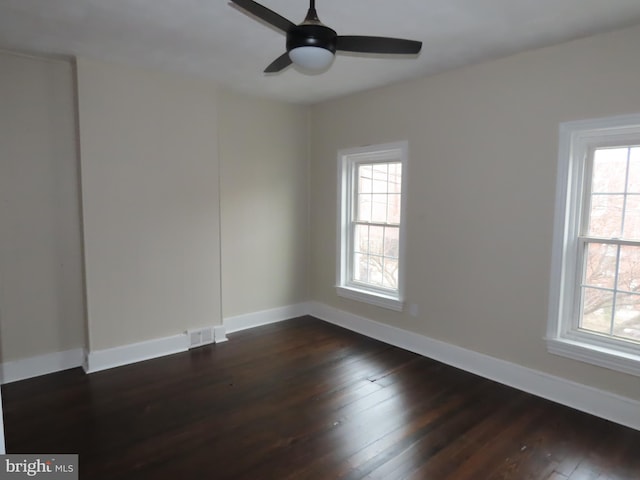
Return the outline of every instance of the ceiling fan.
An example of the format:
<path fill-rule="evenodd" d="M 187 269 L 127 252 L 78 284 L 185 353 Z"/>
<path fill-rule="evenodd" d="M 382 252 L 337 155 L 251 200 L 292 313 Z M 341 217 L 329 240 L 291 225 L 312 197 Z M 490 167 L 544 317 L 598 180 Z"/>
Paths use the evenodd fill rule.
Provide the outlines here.
<path fill-rule="evenodd" d="M 263 72 L 268 73 L 273 73 L 281 71 L 293 63 L 305 69 L 313 71 L 321 71 L 327 69 L 332 62 L 336 51 L 343 51 L 361 53 L 390 54 L 416 54 L 421 50 L 422 42 L 397 38 L 366 36 L 340 36 L 333 30 L 320 22 L 315 7 L 315 0 L 310 0 L 310 5 L 304 21 L 298 25 L 252 0 L 230 0 L 236 5 L 282 31 L 286 34 L 286 52 L 270 64 Z"/>

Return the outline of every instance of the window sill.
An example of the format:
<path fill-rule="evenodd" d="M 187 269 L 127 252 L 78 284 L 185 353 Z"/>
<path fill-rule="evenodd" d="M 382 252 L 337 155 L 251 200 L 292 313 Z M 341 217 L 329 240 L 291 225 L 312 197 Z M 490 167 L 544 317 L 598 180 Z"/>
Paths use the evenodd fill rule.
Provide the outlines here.
<path fill-rule="evenodd" d="M 403 311 L 404 302 L 395 297 L 378 293 L 374 293 L 369 291 L 358 289 L 352 287 L 336 286 L 336 289 L 338 296 L 388 309 L 399 312 Z"/>
<path fill-rule="evenodd" d="M 640 376 L 640 354 L 625 352 L 609 347 L 591 344 L 584 341 L 562 338 L 546 338 L 547 349 L 550 353 L 595 365 L 617 371 L 633 375 Z"/>

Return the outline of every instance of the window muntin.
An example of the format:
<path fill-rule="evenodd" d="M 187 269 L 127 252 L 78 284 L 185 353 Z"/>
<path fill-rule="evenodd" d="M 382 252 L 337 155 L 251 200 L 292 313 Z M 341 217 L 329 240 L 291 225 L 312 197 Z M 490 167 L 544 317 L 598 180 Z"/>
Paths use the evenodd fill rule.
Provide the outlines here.
<path fill-rule="evenodd" d="M 402 257 L 404 192 L 406 155 L 406 142 L 339 151 L 340 192 L 339 231 L 338 245 L 339 249 L 337 290 L 339 295 L 396 310 L 402 310 Z"/>

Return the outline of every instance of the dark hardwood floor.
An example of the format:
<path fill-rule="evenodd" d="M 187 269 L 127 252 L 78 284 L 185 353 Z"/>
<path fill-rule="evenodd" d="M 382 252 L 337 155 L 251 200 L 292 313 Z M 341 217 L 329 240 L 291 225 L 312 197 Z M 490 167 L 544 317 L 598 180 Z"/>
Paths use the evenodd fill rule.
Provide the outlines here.
<path fill-rule="evenodd" d="M 506 479 L 640 479 L 640 433 L 575 411 L 387 345 L 309 317 L 305 317 L 230 335 L 230 342 L 90 375 L 76 369 L 2 386 L 8 453 L 80 453 L 80 479 L 324 479 L 464 479 L 483 480 Z"/>

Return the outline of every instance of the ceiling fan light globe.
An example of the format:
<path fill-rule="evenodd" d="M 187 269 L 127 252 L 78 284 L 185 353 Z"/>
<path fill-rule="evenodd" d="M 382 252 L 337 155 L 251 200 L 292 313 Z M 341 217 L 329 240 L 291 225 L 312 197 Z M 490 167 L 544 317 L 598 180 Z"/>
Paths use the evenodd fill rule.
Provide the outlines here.
<path fill-rule="evenodd" d="M 333 61 L 335 55 L 331 51 L 321 47 L 311 46 L 302 46 L 294 48 L 289 51 L 289 57 L 294 64 L 304 69 L 312 71 L 321 71 L 327 69 Z"/>

